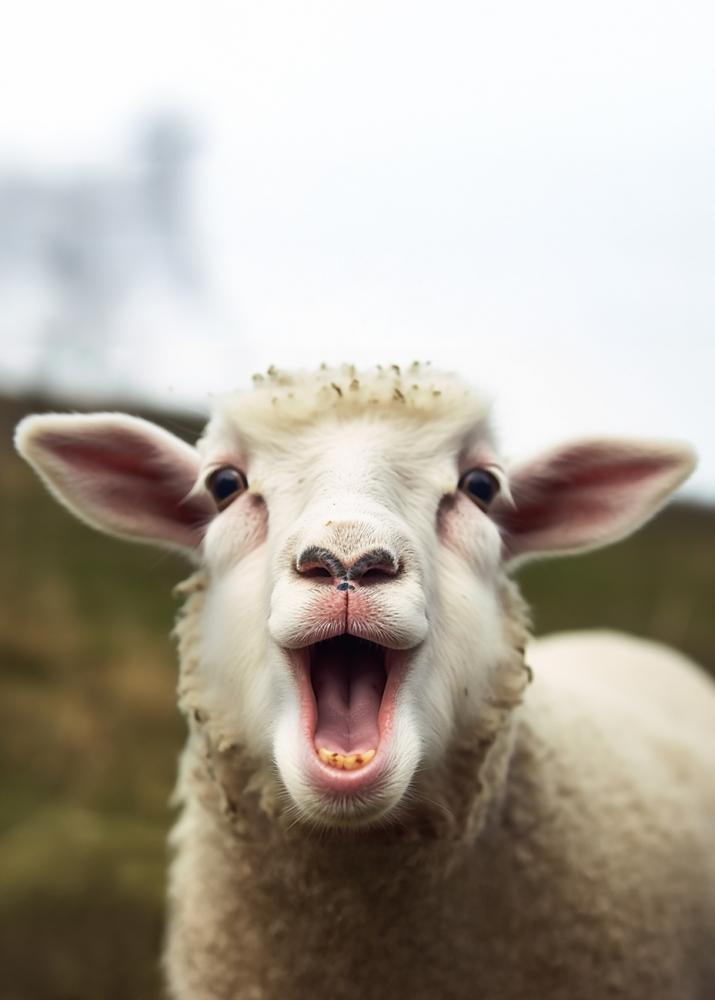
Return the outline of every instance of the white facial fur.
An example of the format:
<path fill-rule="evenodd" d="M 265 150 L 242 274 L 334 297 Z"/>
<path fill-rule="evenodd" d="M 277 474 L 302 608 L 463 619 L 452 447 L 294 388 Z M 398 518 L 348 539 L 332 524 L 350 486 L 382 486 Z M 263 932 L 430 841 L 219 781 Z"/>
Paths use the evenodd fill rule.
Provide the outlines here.
<path fill-rule="evenodd" d="M 421 760 L 444 752 L 459 714 L 477 711 L 490 674 L 507 650 L 495 588 L 499 579 L 501 543 L 497 527 L 469 498 L 457 492 L 460 470 L 495 461 L 485 424 L 462 426 L 433 424 L 388 413 L 328 413 L 318 421 L 273 430 L 269 445 L 246 439 L 230 409 L 216 414 L 201 444 L 202 474 L 220 464 L 234 465 L 246 471 L 250 489 L 210 523 L 204 542 L 204 556 L 211 580 L 203 610 L 200 688 L 202 705 L 228 743 L 238 739 L 257 755 L 274 755 L 283 782 L 303 815 L 329 822 L 337 816 L 335 806 L 313 789 L 301 764 L 303 752 L 297 689 L 288 666 L 286 650 L 330 635 L 330 604 L 335 591 L 295 572 L 298 555 L 310 545 L 328 549 L 347 562 L 378 547 L 394 554 L 401 567 L 398 575 L 363 590 L 357 623 L 364 619 L 366 637 L 408 653 L 409 667 L 398 701 L 386 777 L 368 803 L 357 802 L 341 812 L 341 818 L 370 819 L 389 811 L 402 798 Z"/>

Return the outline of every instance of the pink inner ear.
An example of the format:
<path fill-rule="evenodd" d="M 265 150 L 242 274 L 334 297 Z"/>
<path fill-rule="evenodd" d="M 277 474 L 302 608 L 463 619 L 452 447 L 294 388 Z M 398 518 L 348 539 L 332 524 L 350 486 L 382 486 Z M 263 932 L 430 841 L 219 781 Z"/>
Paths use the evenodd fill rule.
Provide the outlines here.
<path fill-rule="evenodd" d="M 215 506 L 206 494 L 191 495 L 201 465 L 196 450 L 170 433 L 147 421 L 121 414 L 88 414 L 84 415 L 52 415 L 28 418 L 18 429 L 17 448 L 37 469 L 58 498 L 79 517 L 100 530 L 132 539 L 148 541 L 192 552 L 201 544 L 203 529 L 215 514 Z"/>
<path fill-rule="evenodd" d="M 593 465 L 559 465 L 540 475 L 535 485 L 525 484 L 522 490 L 515 488 L 519 495 L 516 509 L 506 508 L 500 513 L 499 522 L 510 535 L 519 535 L 542 529 L 556 521 L 561 514 L 566 513 L 577 521 L 590 520 L 608 512 L 621 494 L 621 490 L 644 479 L 662 472 L 662 464 L 648 459 L 630 462 L 626 465 L 617 463 L 605 464 L 596 460 Z M 580 456 L 580 460 L 589 461 L 588 456 Z M 611 495 L 606 494 L 605 489 L 613 491 Z"/>
<path fill-rule="evenodd" d="M 684 450 L 674 447 L 603 441 L 569 446 L 518 471 L 512 481 L 513 507 L 501 502 L 493 512 L 502 531 L 507 559 L 529 552 L 574 550 L 606 544 L 634 529 L 652 514 L 689 471 L 693 459 Z"/>
<path fill-rule="evenodd" d="M 50 433 L 44 437 L 43 445 L 79 474 L 96 477 L 92 486 L 118 516 L 123 512 L 131 519 L 153 520 L 197 530 L 206 524 L 208 512 L 206 502 L 184 498 L 193 484 L 193 470 L 169 467 L 165 458 L 152 444 L 136 436 L 114 434 L 95 442 L 90 439 L 79 441 L 59 433 Z"/>

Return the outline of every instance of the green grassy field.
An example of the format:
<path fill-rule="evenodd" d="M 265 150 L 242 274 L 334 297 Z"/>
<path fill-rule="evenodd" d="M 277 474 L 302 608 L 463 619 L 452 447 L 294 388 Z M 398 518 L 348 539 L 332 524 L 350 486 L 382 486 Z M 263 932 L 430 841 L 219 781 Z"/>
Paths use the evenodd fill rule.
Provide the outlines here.
<path fill-rule="evenodd" d="M 161 941 L 167 831 L 172 818 L 168 803 L 184 727 L 174 707 L 175 667 L 169 633 L 175 609 L 170 589 L 186 572 L 179 560 L 98 536 L 74 520 L 47 496 L 28 468 L 12 454 L 12 426 L 25 413 L 49 408 L 43 400 L 0 400 L 0 488 L 2 555 L 0 599 L 0 1000 L 146 1000 L 160 996 L 157 958 Z M 715 580 L 715 510 L 675 505 L 626 543 L 579 559 L 546 562 L 524 570 L 522 584 L 534 608 L 537 633 L 564 628 L 609 626 L 653 637 L 683 649 L 712 671 L 715 634 L 712 587 Z M 192 424 L 180 415 L 163 422 L 177 432 Z"/>

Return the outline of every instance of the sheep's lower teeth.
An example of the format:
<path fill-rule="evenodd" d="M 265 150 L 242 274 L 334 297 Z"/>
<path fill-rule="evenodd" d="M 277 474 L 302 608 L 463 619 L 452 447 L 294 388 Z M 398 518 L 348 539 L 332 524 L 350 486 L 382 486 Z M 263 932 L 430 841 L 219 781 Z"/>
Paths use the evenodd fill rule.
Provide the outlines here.
<path fill-rule="evenodd" d="M 370 762 L 375 756 L 376 750 L 372 749 L 359 753 L 346 755 L 341 753 L 329 750 L 323 747 L 318 750 L 318 754 L 321 760 L 330 766 L 340 769 L 353 770 L 364 766 Z"/>

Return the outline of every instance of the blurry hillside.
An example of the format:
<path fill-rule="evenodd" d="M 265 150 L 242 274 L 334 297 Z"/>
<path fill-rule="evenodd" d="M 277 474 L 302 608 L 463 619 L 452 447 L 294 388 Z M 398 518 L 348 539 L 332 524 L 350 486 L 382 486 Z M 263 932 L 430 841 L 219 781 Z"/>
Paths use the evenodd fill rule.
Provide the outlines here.
<path fill-rule="evenodd" d="M 157 958 L 161 942 L 167 831 L 172 818 L 168 804 L 184 728 L 176 711 L 174 654 L 168 635 L 175 609 L 170 589 L 186 572 L 176 559 L 94 534 L 59 508 L 11 449 L 12 428 L 24 413 L 54 408 L 44 399 L 0 400 L 0 489 L 3 571 L 0 577 L 0 764 L 3 776 L 0 806 L 0 1000 L 148 1000 L 159 994 Z M 715 630 L 712 602 L 715 577 L 715 510 L 677 505 L 664 513 L 630 541 L 585 558 L 547 562 L 524 571 L 521 582 L 535 609 L 536 631 L 606 625 L 648 635 L 680 647 L 712 670 Z M 191 417 L 147 414 L 187 438 L 198 429 Z"/>

